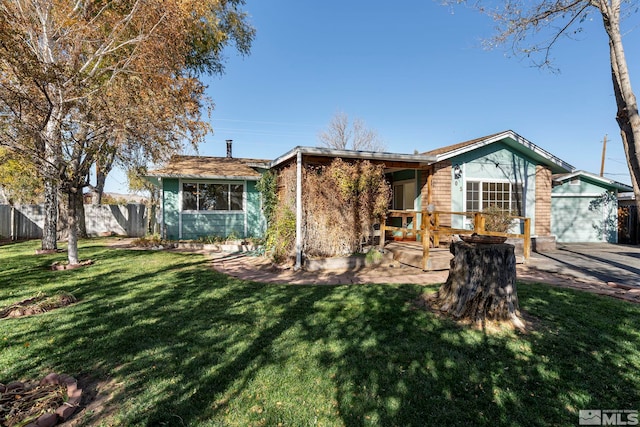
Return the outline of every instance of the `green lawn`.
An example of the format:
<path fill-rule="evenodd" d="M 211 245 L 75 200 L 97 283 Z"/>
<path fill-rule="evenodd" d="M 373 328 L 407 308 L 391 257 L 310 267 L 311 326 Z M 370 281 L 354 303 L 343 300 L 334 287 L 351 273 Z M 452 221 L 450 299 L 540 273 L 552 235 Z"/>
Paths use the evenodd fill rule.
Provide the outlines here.
<path fill-rule="evenodd" d="M 101 414 L 86 412 L 81 416 L 91 425 L 300 426 L 546 425 L 577 425 L 579 409 L 640 409 L 640 305 L 544 285 L 518 285 L 521 307 L 539 320 L 535 332 L 525 335 L 511 331 L 488 334 L 466 328 L 413 306 L 413 299 L 437 288 L 412 285 L 303 286 L 269 285 L 237 280 L 212 271 L 202 255 L 110 249 L 97 239 L 81 243 L 80 256 L 95 260 L 94 266 L 72 271 L 49 271 L 52 262 L 65 259 L 65 254 L 33 256 L 39 242 L 0 246 L 0 308 L 43 291 L 49 294 L 64 290 L 78 297 L 78 304 L 34 317 L 0 320 L 0 382 L 41 377 L 53 370 L 105 385 L 113 396 Z"/>

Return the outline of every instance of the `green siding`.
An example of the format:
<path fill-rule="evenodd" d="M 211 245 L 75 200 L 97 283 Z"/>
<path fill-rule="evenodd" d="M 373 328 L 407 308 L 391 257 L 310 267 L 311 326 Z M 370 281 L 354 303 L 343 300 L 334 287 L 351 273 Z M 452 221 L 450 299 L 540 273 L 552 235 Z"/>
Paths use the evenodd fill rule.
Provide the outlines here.
<path fill-rule="evenodd" d="M 572 184 L 569 180 L 564 182 L 560 185 L 556 186 L 552 189 L 552 195 L 576 195 L 578 194 L 583 195 L 598 195 L 604 193 L 608 188 L 596 184 L 591 182 L 586 181 L 580 177 L 581 178 L 575 177 L 579 184 Z"/>
<path fill-rule="evenodd" d="M 416 170 L 412 169 L 408 169 L 406 170 L 398 171 L 391 173 L 393 182 L 408 180 L 412 180 L 416 178 L 417 174 L 416 175 Z"/>
<path fill-rule="evenodd" d="M 215 236 L 226 237 L 232 234 L 238 237 L 245 237 L 244 232 L 244 221 L 245 215 L 242 213 L 226 213 L 220 214 L 217 213 L 213 214 L 182 214 L 182 240 L 194 240 L 206 236 Z"/>
<path fill-rule="evenodd" d="M 247 215 L 247 237 L 263 237 L 266 229 L 266 222 L 262 210 L 262 200 L 260 192 L 256 188 L 256 182 L 249 181 L 247 184 L 247 207 L 246 211 Z"/>
<path fill-rule="evenodd" d="M 530 158 L 514 150 L 506 144 L 498 142 L 455 157 L 451 159 L 452 165 L 460 165 L 462 172 L 462 177 L 458 180 L 452 179 L 451 190 L 452 198 L 451 210 L 458 212 L 466 211 L 466 181 L 508 181 L 514 184 L 522 184 L 525 195 L 523 199 L 523 216 L 531 218 L 531 230 L 535 229 L 535 182 L 536 162 Z M 453 227 L 463 227 L 464 218 L 460 216 L 453 216 Z"/>
<path fill-rule="evenodd" d="M 178 240 L 179 236 L 179 179 L 162 179 L 163 191 L 163 216 L 166 238 L 170 240 Z"/>
<path fill-rule="evenodd" d="M 194 240 L 200 237 L 211 236 L 227 237 L 232 234 L 238 237 L 263 237 L 266 223 L 261 208 L 261 196 L 256 187 L 256 182 L 250 181 L 237 181 L 245 184 L 245 212 L 199 213 L 182 213 L 179 203 L 180 197 L 180 179 L 163 179 L 163 206 L 164 226 L 167 240 Z M 219 182 L 221 181 L 193 180 L 188 182 Z"/>
<path fill-rule="evenodd" d="M 594 199 L 590 197 L 552 197 L 552 234 L 556 235 L 559 242 L 602 242 L 617 243 L 617 216 L 614 208 L 610 206 L 592 208 L 591 203 Z"/>

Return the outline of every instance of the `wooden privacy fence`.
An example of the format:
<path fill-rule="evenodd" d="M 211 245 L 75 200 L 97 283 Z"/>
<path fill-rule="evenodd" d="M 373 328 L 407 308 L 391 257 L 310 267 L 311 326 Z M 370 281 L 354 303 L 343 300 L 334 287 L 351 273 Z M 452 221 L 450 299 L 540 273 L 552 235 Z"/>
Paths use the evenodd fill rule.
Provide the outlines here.
<path fill-rule="evenodd" d="M 423 270 L 427 269 L 430 247 L 439 247 L 441 236 L 462 235 L 470 235 L 474 234 L 490 236 L 499 236 L 523 240 L 523 253 L 525 261 L 529 259 L 531 251 L 530 218 L 515 216 L 509 216 L 514 222 L 518 220 L 522 233 L 515 233 L 488 231 L 485 229 L 486 217 L 493 214 L 478 212 L 415 211 L 389 210 L 386 218 L 401 218 L 402 223 L 400 227 L 388 225 L 383 221 L 380 227 L 380 248 L 384 246 L 386 230 L 401 232 L 403 238 L 409 235 L 415 237 L 419 236 L 422 243 L 423 253 L 421 266 Z M 473 218 L 472 228 L 455 228 L 441 224 L 440 220 L 442 215 L 468 217 Z M 420 227 L 418 227 L 418 219 L 420 219 Z M 515 223 L 511 228 L 518 227 Z"/>

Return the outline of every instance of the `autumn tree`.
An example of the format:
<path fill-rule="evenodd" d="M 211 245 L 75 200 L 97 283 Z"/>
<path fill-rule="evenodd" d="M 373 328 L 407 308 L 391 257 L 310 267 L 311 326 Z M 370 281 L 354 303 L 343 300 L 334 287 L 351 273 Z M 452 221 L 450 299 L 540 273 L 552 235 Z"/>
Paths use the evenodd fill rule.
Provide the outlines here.
<path fill-rule="evenodd" d="M 640 210 L 640 117 L 637 100 L 632 87 L 623 44 L 623 32 L 634 29 L 635 24 L 630 24 L 626 30 L 622 28 L 629 16 L 636 13 L 638 9 L 638 2 L 629 0 L 511 0 L 503 2 L 481 1 L 468 2 L 463 0 L 445 2 L 448 3 L 470 3 L 476 8 L 492 17 L 498 25 L 498 33 L 488 42 L 491 47 L 499 45 L 510 44 L 515 53 L 529 57 L 540 67 L 547 67 L 552 65 L 551 51 L 562 38 L 570 38 L 583 30 L 582 26 L 592 14 L 598 17 L 608 38 L 612 82 L 617 108 L 616 119 L 621 132 L 621 137 L 630 173 L 635 196 L 636 204 Z"/>
<path fill-rule="evenodd" d="M 334 149 L 344 150 L 348 149 L 352 150 L 369 151 L 384 151 L 386 147 L 384 143 L 380 138 L 376 130 L 367 127 L 366 123 L 362 119 L 357 118 L 350 122 L 348 115 L 342 112 L 338 112 L 331 120 L 325 130 L 321 131 L 318 135 L 318 139 L 323 146 Z"/>
<path fill-rule="evenodd" d="M 78 263 L 77 246 L 77 202 L 88 183 L 89 172 L 96 163 L 103 165 L 110 155 L 127 156 L 130 152 L 156 162 L 187 143 L 198 145 L 210 127 L 201 115 L 213 106 L 204 94 L 205 87 L 198 77 L 205 73 L 223 72 L 223 48 L 232 43 L 242 53 L 247 54 L 255 31 L 246 23 L 246 14 L 240 10 L 245 0 L 138 0 L 67 2 L 59 0 L 28 1 L 8 0 L 0 4 L 0 134 L 0 143 L 33 163 L 44 181 L 45 225 L 43 232 L 43 249 L 56 248 L 56 196 L 59 189 L 66 197 L 69 232 L 68 255 L 70 264 Z"/>
<path fill-rule="evenodd" d="M 0 202 L 11 204 L 34 204 L 40 202 L 42 196 L 43 184 L 38 177 L 37 171 L 33 165 L 29 162 L 21 159 L 7 149 L 0 146 L 0 191 L 2 195 Z"/>

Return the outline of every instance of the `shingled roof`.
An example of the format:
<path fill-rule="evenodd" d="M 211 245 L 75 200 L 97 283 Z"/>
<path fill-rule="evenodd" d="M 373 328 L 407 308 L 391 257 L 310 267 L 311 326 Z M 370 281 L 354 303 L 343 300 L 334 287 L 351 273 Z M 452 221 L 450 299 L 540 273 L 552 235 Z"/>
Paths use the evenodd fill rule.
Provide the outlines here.
<path fill-rule="evenodd" d="M 558 174 L 552 174 L 552 180 L 556 183 L 560 184 L 566 181 L 571 179 L 583 177 L 589 180 L 597 182 L 614 189 L 625 192 L 633 191 L 632 187 L 626 184 L 601 176 L 596 175 L 582 170 L 577 170 L 570 173 Z"/>
<path fill-rule="evenodd" d="M 154 170 L 148 172 L 147 176 L 154 177 L 188 178 L 215 179 L 243 179 L 256 180 L 260 178 L 261 174 L 257 169 L 260 168 L 266 168 L 270 161 L 262 159 L 234 158 L 230 157 L 218 157 L 173 155 L 165 167 Z"/>
<path fill-rule="evenodd" d="M 458 150 L 475 144 L 494 137 L 504 134 L 506 132 L 501 132 L 490 135 L 466 141 L 439 148 L 422 153 L 420 154 L 427 155 L 436 156 Z"/>
<path fill-rule="evenodd" d="M 557 173 L 564 173 L 574 171 L 574 167 L 556 156 L 529 141 L 512 130 L 505 131 L 439 148 L 421 154 L 423 155 L 432 156 L 438 161 L 442 161 L 499 141 L 504 143 L 519 151 L 527 153 L 527 155 L 546 165 L 551 167 L 552 172 Z"/>

